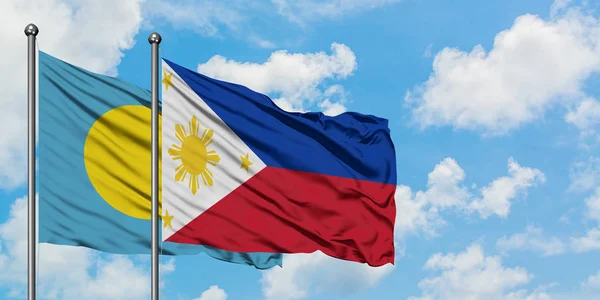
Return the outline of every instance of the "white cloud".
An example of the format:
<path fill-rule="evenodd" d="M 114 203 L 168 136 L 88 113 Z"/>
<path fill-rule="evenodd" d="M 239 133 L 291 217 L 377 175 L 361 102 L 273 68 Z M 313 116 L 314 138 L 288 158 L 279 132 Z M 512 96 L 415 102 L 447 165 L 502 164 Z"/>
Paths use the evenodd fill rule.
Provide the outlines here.
<path fill-rule="evenodd" d="M 285 16 L 291 21 L 302 25 L 306 22 L 324 18 L 336 18 L 351 13 L 363 11 L 367 9 L 372 9 L 399 2 L 401 0 L 306 0 L 302 1 L 286 0 L 271 0 L 275 5 L 281 15 Z"/>
<path fill-rule="evenodd" d="M 145 29 L 150 29 L 159 25 L 161 21 L 167 21 L 173 28 L 190 30 L 202 36 L 220 38 L 234 36 L 261 48 L 268 49 L 276 48 L 275 43 L 264 38 L 255 32 L 256 21 L 262 22 L 272 17 L 274 9 L 273 5 L 265 2 L 241 0 L 230 0 L 225 2 L 217 0 L 147 0 L 143 6 L 144 15 L 146 19 L 143 24 Z"/>
<path fill-rule="evenodd" d="M 273 99 L 273 102 L 280 108 L 288 112 L 298 112 L 303 113 L 308 111 L 303 108 L 294 106 L 292 102 L 285 98 L 276 98 L 278 99 Z"/>
<path fill-rule="evenodd" d="M 598 292 L 600 292 L 600 272 L 599 270 L 596 274 L 592 275 L 590 275 L 586 281 L 581 283 L 581 286 L 583 290 L 594 290 Z"/>
<path fill-rule="evenodd" d="M 585 161 L 581 161 L 574 163 L 572 168 L 570 172 L 571 182 L 572 180 L 569 190 L 574 191 L 586 192 L 600 186 L 600 157 L 590 157 Z"/>
<path fill-rule="evenodd" d="M 244 1 L 230 1 L 224 2 L 211 0 L 179 1 L 149 0 L 144 5 L 144 14 L 150 21 L 155 22 L 159 20 L 167 20 L 174 28 L 181 29 L 190 29 L 202 35 L 209 36 L 220 35 L 220 25 L 230 29 L 236 29 L 246 20 L 243 16 L 243 5 L 250 5 Z M 146 26 L 152 27 L 151 22 L 147 22 Z"/>
<path fill-rule="evenodd" d="M 172 256 L 171 258 L 169 258 L 167 262 L 163 262 L 159 260 L 159 275 L 162 276 L 162 275 L 171 273 L 175 271 L 175 260 Z"/>
<path fill-rule="evenodd" d="M 116 74 L 116 67 L 120 61 L 124 50 L 132 47 L 142 19 L 141 12 L 141 0 L 117 0 L 97 1 L 87 0 L 74 2 L 66 0 L 35 0 L 27 1 L 25 6 L 21 0 L 4 0 L 0 12 L 0 38 L 7 47 L 0 47 L 0 70 L 0 89 L 3 93 L 0 105 L 3 109 L 3 116 L 0 120 L 0 128 L 5 128 L 0 136 L 0 188 L 13 188 L 23 183 L 27 177 L 25 172 L 27 139 L 26 122 L 26 66 L 27 62 L 26 49 L 27 40 L 23 31 L 28 22 L 34 22 L 39 28 L 38 43 L 41 50 L 55 56 L 95 72 L 111 74 Z"/>
<path fill-rule="evenodd" d="M 357 67 L 356 58 L 353 52 L 348 46 L 334 42 L 331 46 L 331 55 L 323 52 L 311 53 L 290 53 L 286 51 L 274 51 L 263 64 L 253 63 L 241 63 L 218 55 L 214 56 L 205 63 L 198 66 L 198 72 L 222 80 L 244 85 L 258 92 L 270 95 L 278 105 L 285 109 L 300 111 L 314 104 L 316 99 L 321 99 L 326 109 L 332 108 L 332 112 L 336 113 L 342 110 L 340 102 L 327 103 L 323 101 L 340 92 L 338 88 L 330 89 L 335 86 L 328 86 L 324 93 L 322 89 L 323 81 L 344 79 L 351 75 Z"/>
<path fill-rule="evenodd" d="M 549 300 L 553 299 L 558 300 L 555 296 L 547 293 L 542 290 L 540 291 L 533 291 L 532 293 L 528 293 L 528 291 L 524 290 L 520 290 L 516 292 L 512 292 L 506 295 L 501 299 L 504 300 Z"/>
<path fill-rule="evenodd" d="M 432 57 L 433 54 L 432 53 L 433 44 L 429 44 L 425 50 L 423 54 L 423 57 L 427 58 Z"/>
<path fill-rule="evenodd" d="M 595 227 L 588 230 L 584 236 L 575 236 L 570 238 L 570 244 L 563 241 L 556 237 L 548 237 L 544 235 L 541 228 L 533 226 L 528 226 L 525 232 L 515 234 L 509 237 L 504 236 L 497 241 L 497 248 L 501 251 L 526 250 L 536 252 L 543 256 L 550 256 L 562 254 L 569 250 L 578 253 L 600 250 L 600 227 L 596 227 L 600 224 L 600 187 L 597 187 L 594 192 L 585 200 L 586 208 L 586 216 L 591 220 L 595 222 Z"/>
<path fill-rule="evenodd" d="M 568 190 L 582 192 L 593 191 L 585 201 L 586 209 L 586 216 L 590 219 L 596 221 L 596 225 L 600 225 L 600 157 L 591 157 L 586 161 L 576 162 L 571 170 L 571 184 Z M 571 246 L 575 252 L 586 252 L 596 250 L 600 250 L 600 227 L 596 227 L 588 230 L 585 236 L 571 238 Z"/>
<path fill-rule="evenodd" d="M 551 7 L 551 15 L 554 16 L 568 8 L 572 1 L 573 0 L 555 0 Z"/>
<path fill-rule="evenodd" d="M 226 292 L 222 289 L 215 285 L 213 285 L 207 290 L 203 292 L 199 298 L 195 298 L 194 300 L 227 300 L 228 298 Z"/>
<path fill-rule="evenodd" d="M 347 111 L 346 107 L 344 105 L 346 102 L 346 94 L 343 86 L 337 84 L 329 87 L 324 93 L 324 97 L 326 97 L 318 106 L 325 115 L 332 116 L 338 115 Z"/>
<path fill-rule="evenodd" d="M 285 300 L 302 299 L 308 297 L 312 289 L 320 293 L 326 292 L 340 294 L 350 294 L 361 291 L 366 288 L 374 287 L 381 279 L 393 271 L 394 266 L 390 264 L 379 267 L 373 267 L 363 264 L 335 259 L 318 251 L 311 254 L 304 254 L 284 255 L 283 268 L 274 268 L 264 271 L 261 280 L 264 295 L 267 300 Z"/>
<path fill-rule="evenodd" d="M 497 241 L 496 246 L 502 252 L 514 250 L 526 250 L 536 252 L 543 256 L 551 256 L 561 254 L 566 251 L 566 244 L 556 237 L 545 237 L 541 228 L 533 226 L 527 226 L 526 232 L 515 234 L 509 237 L 504 236 Z"/>
<path fill-rule="evenodd" d="M 395 234 L 397 238 L 401 239 L 411 233 L 418 233 L 422 232 L 429 236 L 435 236 L 438 228 L 445 225 L 445 221 L 439 217 L 439 213 L 438 209 L 430 204 L 428 198 L 423 196 L 415 197 L 408 186 L 398 186 L 395 195 L 397 211 L 395 225 Z M 424 193 L 420 191 L 417 193 Z"/>
<path fill-rule="evenodd" d="M 136 266 L 133 261 L 126 256 L 118 255 L 110 255 L 103 258 L 98 252 L 82 247 L 72 247 L 47 244 L 39 244 L 38 273 L 38 292 L 41 298 L 81 299 L 81 295 L 86 295 L 85 299 L 148 299 L 150 290 L 149 271 L 146 267 Z M 6 222 L 0 225 L 0 270 L 0 286 L 4 286 L 10 289 L 10 294 L 14 296 L 24 296 L 26 292 L 27 280 L 27 201 L 25 197 L 17 200 L 11 206 L 9 218 Z M 161 266 L 161 278 L 174 270 L 173 259 Z"/>
<path fill-rule="evenodd" d="M 271 41 L 265 39 L 255 35 L 251 35 L 248 39 L 261 48 L 268 49 L 272 49 L 277 47 L 275 43 Z"/>
<path fill-rule="evenodd" d="M 598 100 L 591 98 L 587 98 L 577 105 L 576 107 L 566 114 L 565 119 L 568 123 L 574 124 L 580 131 L 581 145 L 584 148 L 595 148 L 594 145 L 600 145 L 600 134 L 598 134 L 598 129 L 600 126 L 600 103 Z"/>
<path fill-rule="evenodd" d="M 444 254 L 438 253 L 431 255 L 424 267 L 427 270 L 439 272 L 433 276 L 424 279 L 418 282 L 423 294 L 419 297 L 411 297 L 410 300 L 456 299 L 485 300 L 539 300 L 596 299 L 600 288 L 600 272 L 590 276 L 585 281 L 580 283 L 580 289 L 560 293 L 546 291 L 558 284 L 556 283 L 542 285 L 531 291 L 525 289 L 521 287 L 531 282 L 534 276 L 522 267 L 510 267 L 504 266 L 500 256 L 485 256 L 481 245 L 473 243 L 464 251 L 457 254 L 453 253 Z"/>
<path fill-rule="evenodd" d="M 595 193 L 594 193 L 585 200 L 586 205 L 588 210 L 588 215 L 591 219 L 596 220 L 600 225 L 600 186 L 595 189 Z"/>
<path fill-rule="evenodd" d="M 275 43 L 263 37 L 256 32 L 261 32 L 260 28 L 270 28 L 274 26 L 281 26 L 281 16 L 282 16 L 301 28 L 305 26 L 307 21 L 337 17 L 379 7 L 396 2 L 401 0 L 314 0 L 296 1 L 280 0 L 264 1 L 230 0 L 225 2 L 217 0 L 147 0 L 143 7 L 146 19 L 144 23 L 145 28 L 151 28 L 161 21 L 165 21 L 177 29 L 189 29 L 201 35 L 220 38 L 230 35 L 243 39 L 261 48 L 272 49 L 276 47 Z"/>
<path fill-rule="evenodd" d="M 578 253 L 587 252 L 595 250 L 600 250 L 600 228 L 594 228 L 589 230 L 585 236 L 581 237 L 577 237 L 571 238 L 571 242 L 573 250 Z"/>
<path fill-rule="evenodd" d="M 323 111 L 323 114 L 330 116 L 334 116 L 338 115 L 347 111 L 346 107 L 343 104 L 339 103 L 332 103 L 329 99 L 325 99 L 322 103 L 319 104 L 319 108 Z"/>
<path fill-rule="evenodd" d="M 479 212 L 481 218 L 486 218 L 493 214 L 506 218 L 510 211 L 511 204 L 510 200 L 515 198 L 518 193 L 526 193 L 527 189 L 539 183 L 545 183 L 545 175 L 539 170 L 526 167 L 522 167 L 511 157 L 508 163 L 508 171 L 509 175 L 495 179 L 491 184 L 481 190 L 482 194 L 482 198 L 476 200 L 470 203 L 469 209 Z"/>
<path fill-rule="evenodd" d="M 455 128 L 477 131 L 489 136 L 505 134 L 521 125 L 531 122 L 542 117 L 546 111 L 557 104 L 568 105 L 583 99 L 582 84 L 594 73 L 600 71 L 600 22 L 596 18 L 584 14 L 582 10 L 564 8 L 563 0 L 554 5 L 556 14 L 551 20 L 544 20 L 537 16 L 528 14 L 517 17 L 512 27 L 497 34 L 494 40 L 493 48 L 487 53 L 481 45 L 476 45 L 470 53 L 453 48 L 445 48 L 436 55 L 433 64 L 433 71 L 428 80 L 406 94 L 405 100 L 413 107 L 414 121 L 422 127 L 451 125 Z"/>
<path fill-rule="evenodd" d="M 451 209 L 467 214 L 478 213 L 481 218 L 487 218 L 493 214 L 503 218 L 507 217 L 510 212 L 511 201 L 515 199 L 519 193 L 526 195 L 525 191 L 539 182 L 544 182 L 544 175 L 540 170 L 521 166 L 511 157 L 508 161 L 508 176 L 499 177 L 486 186 L 480 189 L 481 196 L 477 196 L 468 186 L 463 183 L 466 175 L 464 171 L 453 158 L 444 158 L 428 176 L 427 190 L 423 191 L 418 191 L 413 194 L 409 186 L 398 186 L 396 194 L 397 215 L 396 222 L 396 235 L 401 237 L 409 233 L 417 233 L 422 232 L 430 236 L 436 235 L 436 229 L 446 223 L 440 216 L 440 212 Z"/>
<path fill-rule="evenodd" d="M 533 298 L 524 291 L 515 291 L 514 289 L 527 283 L 534 277 L 523 268 L 519 267 L 512 268 L 503 266 L 500 256 L 485 256 L 480 244 L 472 244 L 464 251 L 457 254 L 453 253 L 444 254 L 436 253 L 429 258 L 424 267 L 426 270 L 437 271 L 437 275 L 421 280 L 418 285 L 423 292 L 421 297 L 413 297 L 408 299 L 445 299 L 449 300 L 458 299 L 545 299 L 543 298 Z"/>
<path fill-rule="evenodd" d="M 564 300 L 569 300 L 573 299 L 584 300 L 594 300 L 598 299 L 598 295 L 600 292 L 600 271 L 595 274 L 590 275 L 586 280 L 580 283 L 579 289 L 573 289 L 572 291 L 559 293 L 560 292 L 554 292 L 550 294 L 545 294 L 546 298 L 532 298 L 535 299 L 541 299 Z"/>
<path fill-rule="evenodd" d="M 583 252 L 587 252 L 596 250 L 600 250 L 600 226 L 591 229 L 587 232 L 585 236 L 579 237 L 575 237 L 571 238 L 571 244 L 574 251 L 579 253 Z M 596 225 L 600 225 L 600 187 L 596 187 L 594 193 L 589 196 L 585 201 L 586 206 L 587 210 L 586 213 L 587 217 L 592 220 L 596 221 Z"/>
<path fill-rule="evenodd" d="M 429 203 L 436 207 L 443 208 L 458 206 L 464 206 L 470 195 L 468 189 L 460 184 L 465 178 L 465 172 L 453 158 L 447 158 L 435 166 L 434 170 L 428 174 L 428 181 L 427 185 L 428 189 L 426 192 L 421 194 L 418 192 L 416 197 L 423 196 L 427 198 Z"/>
<path fill-rule="evenodd" d="M 467 188 L 461 184 L 465 177 L 465 173 L 455 160 L 451 158 L 446 158 L 434 167 L 433 171 L 428 174 L 427 190 L 413 193 L 410 187 L 402 185 L 397 188 L 396 195 L 396 205 L 397 209 L 395 234 L 400 239 L 410 233 L 415 233 L 424 232 L 427 236 L 432 236 L 436 235 L 436 229 L 445 224 L 445 221 L 439 217 L 440 210 L 451 208 L 463 208 L 471 195 Z"/>
<path fill-rule="evenodd" d="M 575 110 L 568 113 L 565 117 L 566 121 L 573 124 L 579 128 L 583 130 L 592 128 L 599 124 L 600 124 L 600 102 L 596 100 L 591 98 L 587 98 L 580 103 Z"/>

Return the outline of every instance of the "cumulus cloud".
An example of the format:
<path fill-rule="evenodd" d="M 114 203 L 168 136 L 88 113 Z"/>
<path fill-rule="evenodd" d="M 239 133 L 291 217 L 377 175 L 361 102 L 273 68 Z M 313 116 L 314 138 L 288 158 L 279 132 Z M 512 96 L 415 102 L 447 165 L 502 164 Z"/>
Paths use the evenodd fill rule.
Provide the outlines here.
<path fill-rule="evenodd" d="M 518 287 L 529 283 L 533 277 L 527 270 L 521 267 L 504 267 L 500 256 L 485 256 L 480 244 L 472 244 L 463 251 L 457 254 L 453 253 L 444 254 L 440 253 L 433 254 L 424 265 L 424 269 L 437 273 L 433 276 L 424 279 L 419 282 L 419 287 L 423 294 L 419 297 L 411 297 L 410 300 L 441 299 L 451 300 L 458 299 L 549 299 L 547 298 L 532 298 L 525 290 L 514 290 Z M 538 296 L 544 296 L 537 293 Z"/>
<path fill-rule="evenodd" d="M 510 211 L 511 199 L 515 198 L 516 194 L 521 192 L 526 193 L 527 189 L 539 183 L 545 183 L 545 176 L 540 170 L 520 166 L 512 157 L 508 162 L 508 170 L 509 176 L 505 176 L 495 179 L 492 183 L 481 190 L 482 197 L 470 203 L 469 209 L 479 212 L 481 218 L 486 218 L 493 214 L 506 218 Z"/>
<path fill-rule="evenodd" d="M 415 197 L 412 192 L 410 187 L 406 186 L 399 186 L 396 191 L 396 199 L 397 215 L 395 225 L 396 229 L 395 230 L 396 237 L 401 239 L 411 233 L 417 234 L 422 232 L 427 236 L 435 236 L 437 229 L 446 224 L 445 221 L 439 217 L 439 211 L 437 207 L 433 205 L 431 205 L 426 197 Z M 418 193 L 427 193 L 418 191 Z"/>
<path fill-rule="evenodd" d="M 529 225 L 525 232 L 515 234 L 509 237 L 504 236 L 497 241 L 496 245 L 499 250 L 503 252 L 518 250 L 524 250 L 536 252 L 543 256 L 551 256 L 561 254 L 566 251 L 566 244 L 556 237 L 545 237 L 541 228 Z"/>
<path fill-rule="evenodd" d="M 199 298 L 195 298 L 194 300 L 227 300 L 228 298 L 226 292 L 222 289 L 215 285 L 214 285 L 210 287 L 210 288 L 203 292 Z"/>
<path fill-rule="evenodd" d="M 590 276 L 584 281 L 580 283 L 580 288 L 562 292 L 549 292 L 551 288 L 557 285 L 556 283 L 543 284 L 532 290 L 528 290 L 522 287 L 530 283 L 535 276 L 522 267 L 509 267 L 504 265 L 500 256 L 486 256 L 481 245 L 474 242 L 463 251 L 457 254 L 453 253 L 444 254 L 440 253 L 433 254 L 424 265 L 424 269 L 435 273 L 419 282 L 419 287 L 422 291 L 422 295 L 418 297 L 411 297 L 410 300 L 456 299 L 489 300 L 558 300 L 579 299 L 586 300 L 596 299 L 600 286 L 600 272 Z"/>
<path fill-rule="evenodd" d="M 98 252 L 82 247 L 72 247 L 47 244 L 39 244 L 38 271 L 38 292 L 42 298 L 75 299 L 81 299 L 81 295 L 86 295 L 86 299 L 148 299 L 150 290 L 149 272 L 148 267 L 141 267 L 135 264 L 133 260 L 126 256 L 118 255 L 101 256 Z M 25 297 L 27 284 L 27 198 L 16 199 L 11 207 L 8 220 L 0 226 L 0 267 L 3 271 L 0 275 L 0 285 L 8 288 L 10 297 Z M 165 276 L 175 269 L 172 259 L 165 264 L 161 266 L 161 276 Z"/>
<path fill-rule="evenodd" d="M 568 7 L 566 1 L 559 1 L 554 8 L 554 16 L 546 21 L 538 16 L 528 14 L 517 17 L 511 28 L 498 33 L 495 38 L 492 49 L 486 52 L 483 46 L 477 45 L 469 52 L 447 47 L 436 54 L 433 64 L 433 71 L 427 81 L 408 92 L 404 100 L 413 108 L 414 122 L 422 127 L 450 125 L 457 129 L 472 130 L 487 135 L 498 135 L 505 134 L 523 125 L 543 117 L 544 113 L 556 105 L 567 106 L 580 102 L 583 108 L 572 113 L 567 119 L 579 125 L 589 124 L 596 114 L 582 110 L 587 107 L 596 107 L 597 103 L 585 98 L 582 88 L 584 82 L 593 74 L 600 70 L 600 22 L 595 17 L 585 14 L 584 10 Z"/>
<path fill-rule="evenodd" d="M 261 281 L 264 296 L 268 300 L 285 300 L 302 299 L 309 296 L 312 289 L 320 293 L 333 293 L 345 295 L 355 293 L 374 286 L 394 269 L 393 265 L 389 264 L 379 267 L 371 267 L 367 265 L 335 259 L 318 251 L 311 254 L 297 254 L 284 256 L 284 268 L 275 268 L 264 271 Z"/>
<path fill-rule="evenodd" d="M 506 218 L 510 212 L 511 203 L 519 194 L 526 195 L 526 191 L 535 184 L 544 182 L 545 178 L 543 173 L 537 169 L 521 166 L 511 157 L 508 161 L 508 176 L 503 176 L 495 179 L 477 192 L 473 190 L 463 183 L 466 175 L 464 171 L 453 158 L 446 158 L 437 164 L 428 176 L 427 189 L 423 191 L 412 192 L 411 188 L 407 186 L 399 186 L 396 193 L 397 214 L 396 223 L 396 235 L 400 237 L 410 233 L 418 233 L 422 232 L 430 236 L 436 235 L 436 229 L 446 224 L 439 214 L 445 210 L 454 210 L 468 214 L 476 213 L 482 218 L 487 218 L 491 215 L 496 215 L 502 218 Z"/>
<path fill-rule="evenodd" d="M 439 217 L 440 210 L 451 208 L 461 208 L 465 206 L 471 195 L 467 187 L 461 184 L 465 177 L 465 172 L 453 158 L 446 158 L 434 167 L 433 171 L 428 174 L 427 190 L 413 193 L 411 187 L 402 185 L 397 188 L 396 193 L 396 205 L 397 209 L 395 234 L 399 239 L 410 233 L 417 233 L 422 232 L 430 236 L 436 235 L 436 229 L 445 224 L 445 221 Z"/>
<path fill-rule="evenodd" d="M 219 55 L 214 56 L 206 62 L 198 66 L 198 72 L 219 79 L 244 85 L 258 92 L 270 95 L 281 108 L 290 111 L 303 111 L 317 102 L 324 109 L 330 113 L 336 114 L 344 111 L 343 101 L 333 101 L 334 96 L 340 97 L 344 93 L 340 85 L 324 86 L 323 81 L 328 80 L 340 80 L 352 75 L 357 66 L 355 55 L 349 47 L 343 44 L 333 43 L 331 47 L 331 55 L 324 52 L 308 53 L 291 53 L 282 50 L 273 52 L 264 63 L 243 63 L 232 60 Z"/>
<path fill-rule="evenodd" d="M 322 112 L 326 115 L 333 116 L 346 112 L 345 104 L 347 101 L 346 97 L 346 93 L 342 85 L 337 84 L 329 87 L 324 93 L 325 98 L 318 106 Z"/>
<path fill-rule="evenodd" d="M 132 47 L 142 19 L 141 8 L 142 0 L 117 0 L 99 1 L 85 0 L 76 2 L 64 0 L 36 0 L 28 1 L 26 6 L 21 0 L 4 0 L 0 12 L 0 38 L 7 47 L 0 47 L 0 67 L 3 71 L 0 75 L 0 90 L 4 91 L 0 104 L 3 109 L 3 116 L 0 120 L 0 128 L 4 129 L 0 139 L 0 188 L 13 188 L 25 182 L 26 147 L 27 143 L 26 118 L 26 86 L 27 42 L 23 30 L 30 21 L 34 23 L 41 29 L 37 39 L 40 50 L 95 72 L 114 75 L 124 51 Z"/>

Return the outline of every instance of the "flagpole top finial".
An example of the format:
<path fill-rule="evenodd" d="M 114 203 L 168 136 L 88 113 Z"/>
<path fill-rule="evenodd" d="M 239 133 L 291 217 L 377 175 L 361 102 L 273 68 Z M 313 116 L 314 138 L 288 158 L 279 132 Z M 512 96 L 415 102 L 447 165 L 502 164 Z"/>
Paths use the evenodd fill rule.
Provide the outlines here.
<path fill-rule="evenodd" d="M 26 36 L 31 36 L 29 35 L 37 36 L 38 32 L 39 34 L 39 30 L 38 28 L 35 24 L 31 23 L 26 26 L 24 31 Z"/>
<path fill-rule="evenodd" d="M 160 43 L 162 39 L 159 33 L 154 32 L 152 33 L 151 33 L 148 39 L 149 43 L 152 44 L 160 44 Z"/>

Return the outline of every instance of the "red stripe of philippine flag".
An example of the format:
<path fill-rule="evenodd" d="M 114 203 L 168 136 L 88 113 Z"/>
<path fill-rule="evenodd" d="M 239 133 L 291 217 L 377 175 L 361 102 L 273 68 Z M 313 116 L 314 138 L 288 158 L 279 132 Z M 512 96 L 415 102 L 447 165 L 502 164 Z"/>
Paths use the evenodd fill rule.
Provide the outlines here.
<path fill-rule="evenodd" d="M 163 240 L 168 242 L 204 245 L 220 249 L 238 252 L 310 253 L 319 250 L 332 257 L 379 266 L 394 262 L 394 237 L 396 173 L 395 153 L 386 119 L 354 113 L 346 113 L 333 117 L 317 113 L 292 113 L 281 110 L 268 97 L 242 86 L 213 79 L 184 68 L 165 59 L 163 63 L 162 140 L 162 198 Z"/>

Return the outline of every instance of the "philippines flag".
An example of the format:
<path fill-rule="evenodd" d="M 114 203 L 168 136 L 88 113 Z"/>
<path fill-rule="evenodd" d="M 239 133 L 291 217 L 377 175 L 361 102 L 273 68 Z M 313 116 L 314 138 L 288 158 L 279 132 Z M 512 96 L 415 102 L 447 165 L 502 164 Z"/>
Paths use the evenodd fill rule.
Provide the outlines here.
<path fill-rule="evenodd" d="M 210 78 L 163 59 L 162 72 L 162 194 L 163 240 L 167 242 L 204 245 L 236 252 L 309 253 L 319 250 L 332 257 L 379 266 L 394 262 L 394 239 L 396 172 L 395 152 L 386 119 L 349 112 L 333 117 L 317 113 L 292 113 L 281 110 L 266 96 L 242 86 Z"/>

